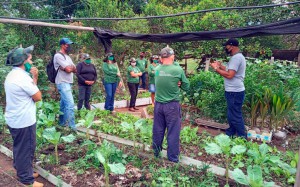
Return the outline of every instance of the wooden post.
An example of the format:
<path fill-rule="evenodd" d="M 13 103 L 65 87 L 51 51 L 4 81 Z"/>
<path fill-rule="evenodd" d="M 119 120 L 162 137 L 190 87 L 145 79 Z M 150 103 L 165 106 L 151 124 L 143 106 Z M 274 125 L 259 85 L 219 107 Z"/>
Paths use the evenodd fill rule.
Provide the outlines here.
<path fill-rule="evenodd" d="M 300 68 L 300 52 L 299 50 L 298 57 L 298 65 Z"/>
<path fill-rule="evenodd" d="M 294 186 L 295 187 L 299 187 L 300 185 L 300 147 L 299 149 L 299 154 L 298 163 L 296 176 L 296 180 Z"/>
<path fill-rule="evenodd" d="M 185 74 L 187 74 L 187 58 L 185 58 Z"/>
<path fill-rule="evenodd" d="M 210 60 L 211 59 L 206 59 L 205 64 L 205 71 L 208 71 L 209 70 Z"/>

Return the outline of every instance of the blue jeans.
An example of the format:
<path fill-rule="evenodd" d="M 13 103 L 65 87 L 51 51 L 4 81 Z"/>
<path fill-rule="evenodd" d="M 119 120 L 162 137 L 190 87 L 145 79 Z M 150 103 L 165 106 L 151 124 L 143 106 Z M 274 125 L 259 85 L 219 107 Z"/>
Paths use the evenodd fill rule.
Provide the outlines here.
<path fill-rule="evenodd" d="M 146 89 L 146 72 L 142 73 L 142 76 L 140 76 L 140 79 L 142 83 L 140 87 L 141 88 Z"/>
<path fill-rule="evenodd" d="M 59 83 L 61 84 L 57 84 L 57 87 L 61 98 L 60 99 L 60 112 L 64 113 L 60 115 L 59 118 L 59 125 L 63 126 L 67 126 L 67 125 L 72 129 L 76 130 L 74 112 L 74 101 L 72 93 L 72 85 L 69 83 Z"/>
<path fill-rule="evenodd" d="M 167 152 L 168 160 L 172 161 L 173 162 L 179 162 L 180 146 L 180 140 L 181 118 L 181 110 L 180 105 L 178 101 L 172 101 L 168 103 L 163 103 L 155 102 L 154 110 L 154 114 L 153 133 L 152 138 L 153 142 L 152 143 L 152 147 L 154 151 L 154 156 L 159 157 L 159 155 L 162 149 L 162 145 L 166 129 L 167 131 L 167 144 L 168 142 Z"/>
<path fill-rule="evenodd" d="M 244 101 L 245 95 L 245 91 L 241 91 L 243 92 L 225 92 L 225 96 L 227 103 L 227 119 L 229 124 L 229 128 L 225 131 L 227 135 L 232 137 L 236 135 L 240 137 L 242 137 L 246 138 L 247 136 L 247 134 L 245 129 L 244 120 L 242 114 L 242 106 Z"/>
<path fill-rule="evenodd" d="M 117 82 L 115 83 L 105 83 L 104 81 L 104 85 L 106 94 L 105 107 L 104 105 L 105 110 L 108 110 L 113 111 L 114 109 L 114 98 L 117 86 Z"/>
<path fill-rule="evenodd" d="M 155 84 L 149 84 L 149 92 L 154 93 L 156 92 L 156 89 Z"/>

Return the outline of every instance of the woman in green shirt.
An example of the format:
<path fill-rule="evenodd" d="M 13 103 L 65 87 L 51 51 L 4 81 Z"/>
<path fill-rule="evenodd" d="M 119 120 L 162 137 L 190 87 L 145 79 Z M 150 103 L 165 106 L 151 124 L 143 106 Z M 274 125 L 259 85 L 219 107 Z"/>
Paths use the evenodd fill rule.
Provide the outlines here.
<path fill-rule="evenodd" d="M 142 76 L 142 72 L 140 71 L 138 67 L 136 67 L 136 60 L 135 58 L 131 58 L 130 61 L 130 65 L 127 69 L 127 78 L 128 86 L 130 93 L 131 96 L 130 101 L 129 111 L 136 112 L 134 111 L 139 109 L 135 107 L 136 98 L 138 93 L 139 79 L 140 76 Z"/>
<path fill-rule="evenodd" d="M 153 55 L 150 59 L 150 63 L 151 63 L 148 70 L 149 80 L 149 92 L 151 92 L 152 107 L 153 105 L 154 107 L 155 97 L 155 90 L 156 92 L 155 85 L 155 78 L 154 80 L 155 74 L 155 69 L 159 63 L 159 57 L 157 55 Z"/>
<path fill-rule="evenodd" d="M 122 86 L 120 80 L 120 73 L 116 64 L 116 62 L 113 54 L 112 53 L 108 53 L 105 58 L 103 64 L 102 68 L 104 75 L 103 83 L 105 88 L 106 95 L 105 106 L 104 105 L 105 110 L 109 110 L 113 112 L 114 110 L 114 98 L 117 86 L 121 87 Z"/>

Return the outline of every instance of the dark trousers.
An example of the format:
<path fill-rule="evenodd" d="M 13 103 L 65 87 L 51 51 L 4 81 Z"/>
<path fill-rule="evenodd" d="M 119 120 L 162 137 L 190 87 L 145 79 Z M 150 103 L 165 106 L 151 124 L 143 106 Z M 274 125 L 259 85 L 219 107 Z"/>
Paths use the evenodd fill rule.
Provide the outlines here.
<path fill-rule="evenodd" d="M 131 95 L 130 102 L 129 106 L 130 108 L 135 107 L 136 100 L 138 92 L 138 89 L 139 83 L 129 83 L 128 81 L 128 86 L 130 94 Z"/>
<path fill-rule="evenodd" d="M 146 89 L 146 72 L 145 72 L 141 74 L 143 75 L 141 77 L 140 75 L 141 86 L 140 87 L 144 89 Z"/>
<path fill-rule="evenodd" d="M 106 94 L 105 107 L 104 105 L 105 110 L 108 110 L 113 111 L 114 109 L 114 99 L 117 86 L 117 82 L 115 83 L 105 83 L 104 81 L 104 85 Z"/>
<path fill-rule="evenodd" d="M 180 140 L 181 118 L 181 112 L 180 105 L 178 101 L 172 101 L 168 103 L 163 103 L 155 102 L 154 113 L 153 135 L 152 139 L 153 141 L 152 145 L 154 152 L 154 156 L 158 157 L 162 149 L 162 145 L 165 133 L 166 128 L 167 130 L 167 145 L 168 143 L 167 153 L 168 159 L 173 162 L 178 162 L 179 160 L 179 155 L 180 151 L 179 146 Z"/>
<path fill-rule="evenodd" d="M 89 102 L 91 94 L 91 86 L 79 86 L 79 93 L 78 100 L 77 109 L 79 110 L 82 108 L 83 104 L 84 101 L 84 105 L 86 109 L 91 110 L 90 104 Z"/>
<path fill-rule="evenodd" d="M 17 176 L 19 179 L 21 183 L 26 184 L 28 185 L 33 183 L 34 182 L 33 173 L 33 162 L 36 145 L 36 122 L 35 124 L 28 127 L 18 129 L 9 127 L 9 129 L 13 139 L 13 165 L 17 172 Z"/>
<path fill-rule="evenodd" d="M 227 119 L 229 124 L 229 128 L 226 130 L 226 134 L 231 137 L 237 135 L 237 136 L 246 138 L 247 134 L 246 133 L 243 116 L 242 115 L 242 107 L 245 96 L 245 91 L 241 91 L 243 92 L 225 92 L 225 96 L 227 103 Z"/>

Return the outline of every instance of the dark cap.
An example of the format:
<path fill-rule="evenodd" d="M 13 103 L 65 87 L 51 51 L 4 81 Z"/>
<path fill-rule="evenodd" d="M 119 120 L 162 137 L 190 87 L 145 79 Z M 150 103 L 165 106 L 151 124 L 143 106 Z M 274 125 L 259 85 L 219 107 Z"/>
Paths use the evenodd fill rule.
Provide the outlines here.
<path fill-rule="evenodd" d="M 81 53 L 80 60 L 83 61 L 87 59 L 91 59 L 90 58 L 89 54 L 85 53 L 83 53 L 82 55 Z"/>
<path fill-rule="evenodd" d="M 230 45 L 235 46 L 239 46 L 239 44 L 238 40 L 234 38 L 230 38 L 230 39 L 226 41 L 223 45 L 223 46 Z"/>
<path fill-rule="evenodd" d="M 174 50 L 172 48 L 166 47 L 164 48 L 160 51 L 160 54 L 161 58 L 167 58 L 173 55 L 174 55 Z"/>
<path fill-rule="evenodd" d="M 59 43 L 60 45 L 67 44 L 72 44 L 75 42 L 73 42 L 68 38 L 62 38 Z"/>
<path fill-rule="evenodd" d="M 16 66 L 20 65 L 28 58 L 29 54 L 31 54 L 34 48 L 34 46 L 33 45 L 26 48 L 16 48 L 10 51 L 7 57 L 6 64 L 6 66 Z"/>

